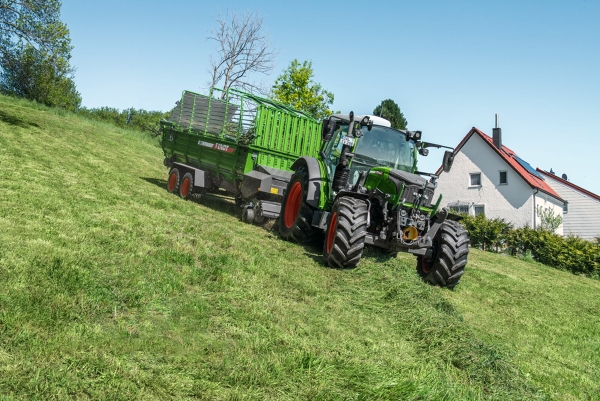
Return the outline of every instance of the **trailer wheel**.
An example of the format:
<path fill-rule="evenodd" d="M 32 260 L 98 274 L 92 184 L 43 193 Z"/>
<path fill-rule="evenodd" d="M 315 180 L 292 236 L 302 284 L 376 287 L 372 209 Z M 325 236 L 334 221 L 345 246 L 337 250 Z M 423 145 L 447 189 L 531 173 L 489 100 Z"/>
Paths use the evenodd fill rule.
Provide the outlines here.
<path fill-rule="evenodd" d="M 279 220 L 279 232 L 282 237 L 287 240 L 293 240 L 300 243 L 305 242 L 313 237 L 314 231 L 311 225 L 314 212 L 314 209 L 306 203 L 306 198 L 308 190 L 308 172 L 305 166 L 300 166 L 292 176 L 284 195 Z"/>
<path fill-rule="evenodd" d="M 363 200 L 349 197 L 340 197 L 334 203 L 329 219 L 323 251 L 324 260 L 330 267 L 337 268 L 355 268 L 360 261 L 363 251 L 367 229 L 368 211 L 367 203 Z"/>
<path fill-rule="evenodd" d="M 254 217 L 254 212 L 253 208 L 248 207 L 244 207 L 242 210 L 241 216 L 240 218 L 243 222 L 251 224 L 254 223 L 255 215 Z"/>
<path fill-rule="evenodd" d="M 439 285 L 440 287 L 453 288 L 458 284 L 466 266 L 469 249 L 469 240 L 467 230 L 457 222 L 453 221 L 447 220 L 442 225 L 438 233 L 433 241 L 433 259 L 428 259 L 424 256 L 417 256 L 417 272 L 424 280 L 434 285 Z"/>
<path fill-rule="evenodd" d="M 191 173 L 187 172 L 183 177 L 181 181 L 179 190 L 179 194 L 181 198 L 186 200 L 190 199 L 193 192 L 193 177 Z"/>
<path fill-rule="evenodd" d="M 176 193 L 179 187 L 180 179 L 179 181 L 180 175 L 179 170 L 175 167 L 170 170 L 170 171 L 167 182 L 167 189 L 169 193 Z"/>

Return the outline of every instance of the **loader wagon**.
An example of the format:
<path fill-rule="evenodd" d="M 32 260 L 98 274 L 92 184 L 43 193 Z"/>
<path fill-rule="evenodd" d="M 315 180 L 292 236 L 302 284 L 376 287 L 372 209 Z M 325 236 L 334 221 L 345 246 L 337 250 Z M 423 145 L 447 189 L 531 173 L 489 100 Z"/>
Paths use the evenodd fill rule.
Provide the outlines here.
<path fill-rule="evenodd" d="M 292 175 L 292 165 L 301 156 L 317 156 L 321 143 L 321 122 L 304 113 L 268 99 L 233 89 L 225 91 L 213 87 L 208 96 L 185 90 L 168 120 L 161 120 L 162 137 L 161 142 L 165 157 L 164 164 L 170 168 L 167 184 L 168 191 L 179 195 L 185 199 L 208 192 L 222 192 L 235 197 L 236 202 L 242 209 L 242 218 L 248 222 L 261 222 L 265 218 L 278 218 L 284 191 Z"/>

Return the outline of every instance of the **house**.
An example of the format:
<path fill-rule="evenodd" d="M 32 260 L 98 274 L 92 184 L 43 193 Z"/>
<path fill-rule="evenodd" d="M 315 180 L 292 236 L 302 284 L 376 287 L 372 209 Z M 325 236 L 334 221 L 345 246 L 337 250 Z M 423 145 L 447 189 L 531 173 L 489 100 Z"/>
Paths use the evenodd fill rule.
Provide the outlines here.
<path fill-rule="evenodd" d="M 459 212 L 475 215 L 482 214 L 489 218 L 501 218 L 510 223 L 516 228 L 527 226 L 535 228 L 540 226 L 542 220 L 536 211 L 540 207 L 551 211 L 555 215 L 562 216 L 564 201 L 560 195 L 544 180 L 543 176 L 522 159 L 513 151 L 502 143 L 501 128 L 493 128 L 493 138 L 473 126 L 454 150 L 454 161 L 451 171 L 447 173 L 440 168 L 437 173 L 439 177 L 436 192 L 443 194 L 442 205 Z M 563 229 L 561 225 L 555 232 L 561 236 Z"/>
<path fill-rule="evenodd" d="M 563 213 L 563 233 L 566 235 L 576 235 L 582 238 L 590 240 L 600 236 L 600 196 L 590 192 L 568 181 L 565 174 L 562 179 L 551 172 L 544 171 L 538 168 L 537 171 L 544 177 L 546 182 L 560 197 L 566 201 Z"/>

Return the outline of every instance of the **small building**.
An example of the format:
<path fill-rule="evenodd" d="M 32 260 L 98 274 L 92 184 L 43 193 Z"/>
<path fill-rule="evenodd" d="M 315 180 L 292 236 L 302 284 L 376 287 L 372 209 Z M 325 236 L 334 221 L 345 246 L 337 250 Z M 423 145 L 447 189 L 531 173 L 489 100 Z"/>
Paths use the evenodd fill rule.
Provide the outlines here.
<path fill-rule="evenodd" d="M 564 207 L 563 216 L 563 235 L 575 235 L 585 239 L 592 240 L 600 236 L 600 196 L 584 189 L 568 181 L 564 174 L 562 179 L 551 172 L 544 171 L 538 168 L 537 171 L 544 177 L 547 184 L 563 199 L 567 202 Z"/>
<path fill-rule="evenodd" d="M 493 128 L 493 138 L 473 126 L 454 150 L 454 161 L 451 171 L 447 173 L 440 168 L 437 173 L 439 175 L 437 192 L 443 194 L 442 205 L 459 212 L 475 215 L 482 214 L 489 218 L 501 218 L 510 223 L 516 228 L 527 226 L 535 228 L 540 227 L 541 219 L 537 212 L 538 208 L 549 209 L 555 215 L 562 216 L 564 201 L 560 195 L 544 180 L 543 176 L 512 150 L 502 143 L 501 128 Z M 562 225 L 555 231 L 562 236 L 563 229 Z"/>

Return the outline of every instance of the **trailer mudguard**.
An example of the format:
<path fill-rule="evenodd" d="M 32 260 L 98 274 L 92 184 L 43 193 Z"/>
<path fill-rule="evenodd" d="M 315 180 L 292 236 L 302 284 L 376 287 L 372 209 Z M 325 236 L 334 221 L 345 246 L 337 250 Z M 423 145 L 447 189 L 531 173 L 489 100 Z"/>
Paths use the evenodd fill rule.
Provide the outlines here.
<path fill-rule="evenodd" d="M 294 171 L 302 166 L 306 166 L 308 173 L 308 178 L 309 182 L 306 202 L 313 208 L 319 208 L 319 205 L 322 188 L 322 179 L 323 175 L 321 172 L 319 163 L 314 157 L 299 157 L 292 165 L 291 168 Z"/>
<path fill-rule="evenodd" d="M 203 170 L 190 166 L 186 164 L 176 162 L 172 162 L 170 166 L 179 168 L 183 172 L 190 172 L 194 174 L 194 187 L 200 187 L 205 188 L 209 187 L 210 178 L 210 174 Z"/>

